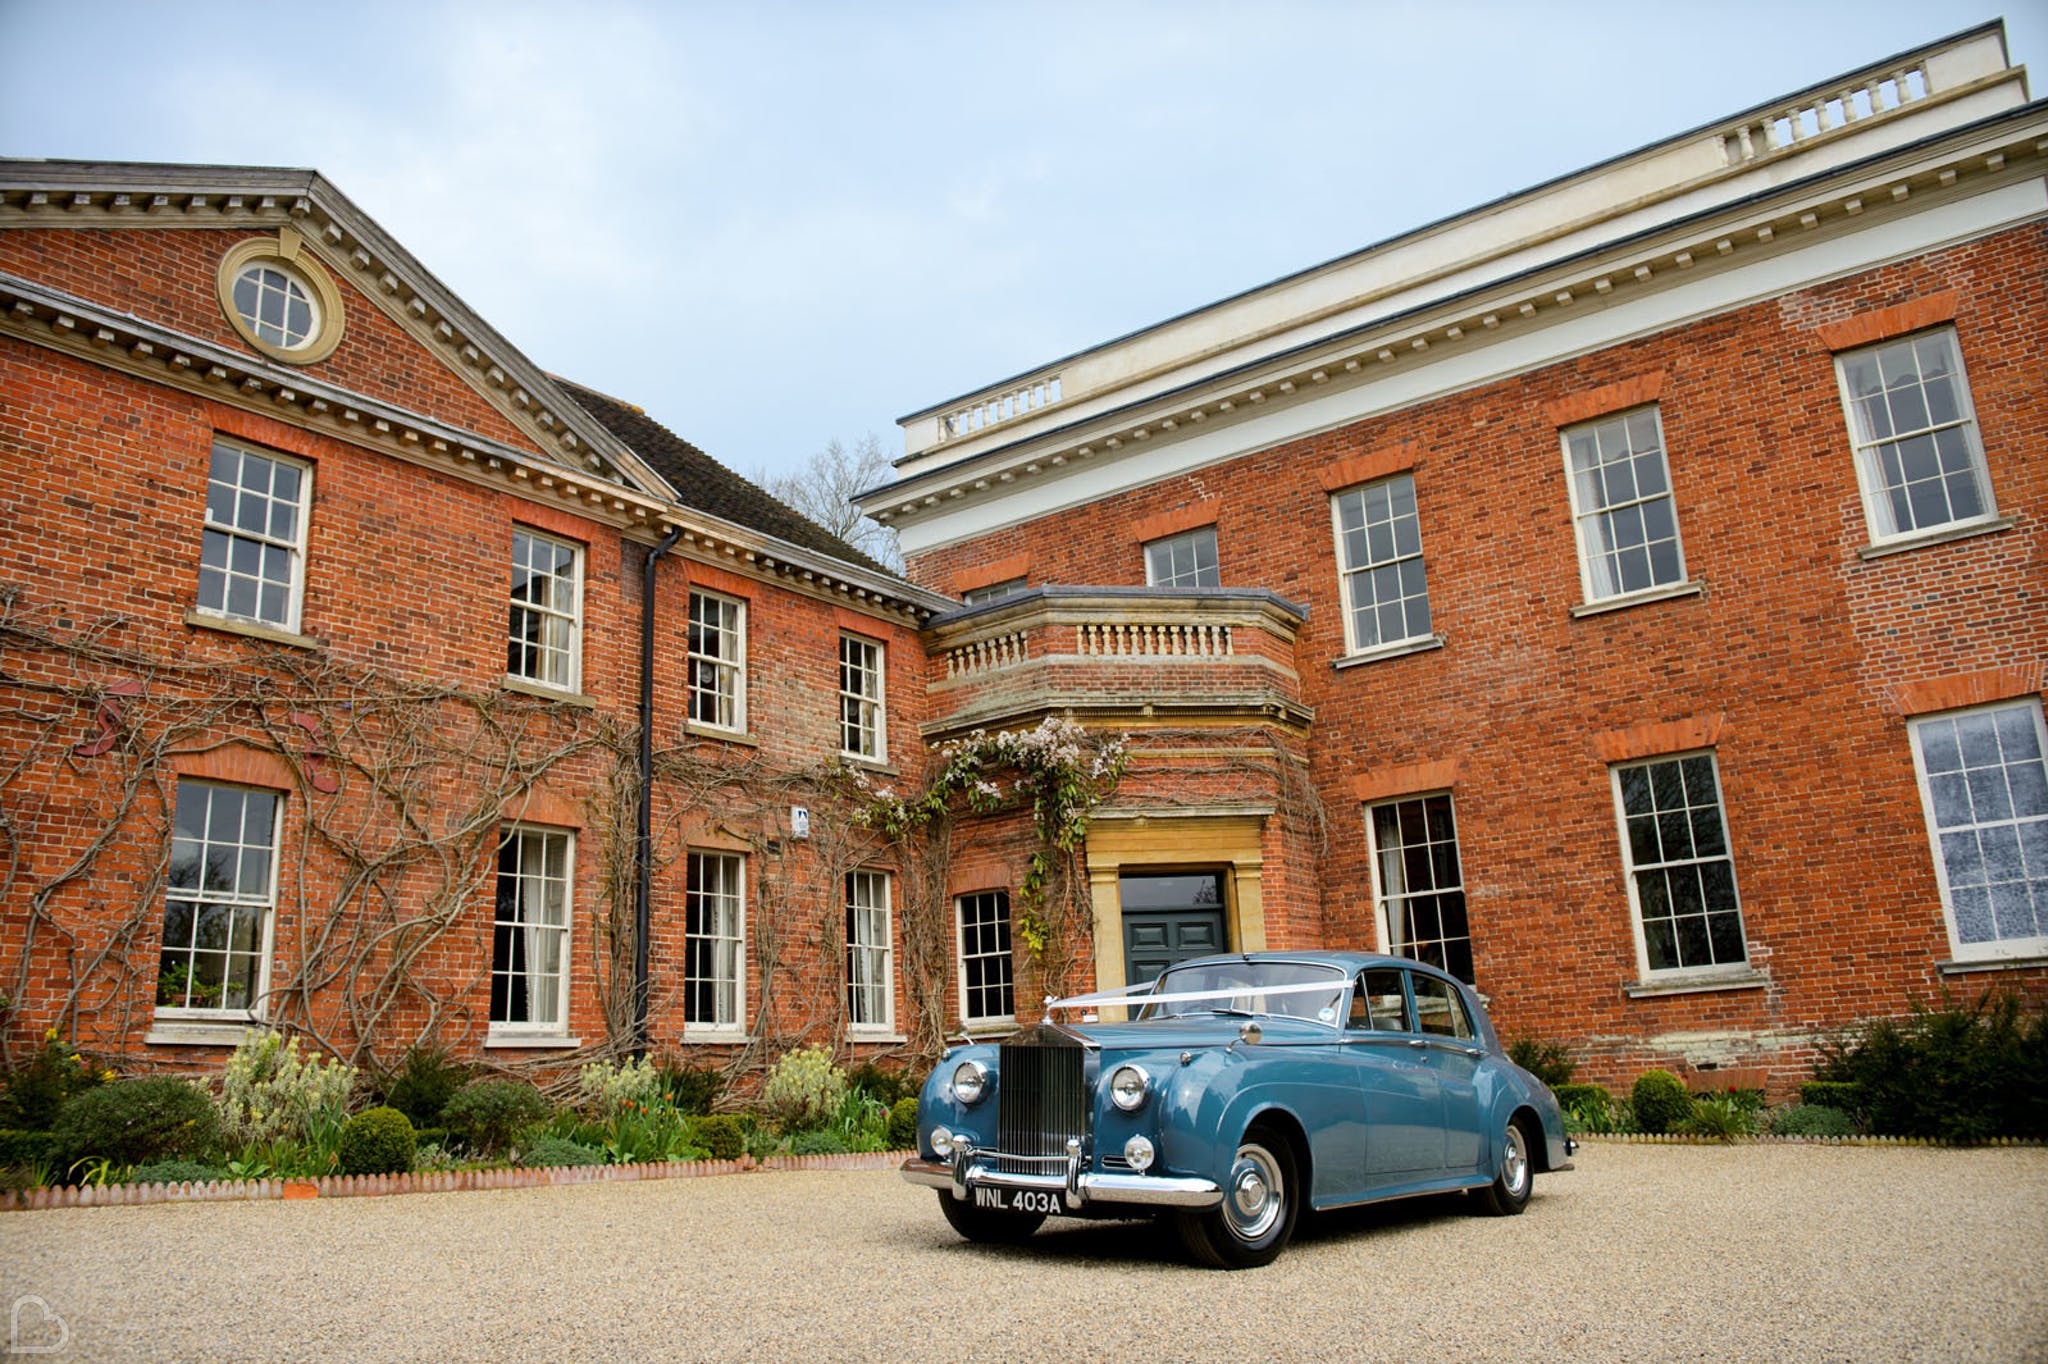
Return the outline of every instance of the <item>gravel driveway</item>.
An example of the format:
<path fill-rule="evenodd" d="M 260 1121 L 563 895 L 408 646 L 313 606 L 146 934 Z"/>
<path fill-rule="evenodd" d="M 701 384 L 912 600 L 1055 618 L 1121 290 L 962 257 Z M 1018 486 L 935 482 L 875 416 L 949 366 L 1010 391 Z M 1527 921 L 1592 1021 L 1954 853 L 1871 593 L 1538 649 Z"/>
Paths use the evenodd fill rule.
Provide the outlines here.
<path fill-rule="evenodd" d="M 69 1346 L 51 1358 L 194 1357 L 848 1359 L 1491 1359 L 2048 1359 L 2048 1151 L 1593 1145 L 1573 1173 L 1541 1178 L 1526 1215 L 1502 1220 L 1469 1217 L 1455 1198 L 1346 1213 L 1312 1229 L 1271 1268 L 1232 1274 L 1186 1268 L 1171 1241 L 1146 1225 L 1053 1222 L 1024 1250 L 972 1248 L 946 1229 L 930 1194 L 886 1173 L 780 1173 L 636 1184 L 290 1203 L 176 1205 L 0 1214 L 0 1305 L 17 1303 L 21 1345 L 55 1338 L 32 1294 L 69 1326 Z"/>

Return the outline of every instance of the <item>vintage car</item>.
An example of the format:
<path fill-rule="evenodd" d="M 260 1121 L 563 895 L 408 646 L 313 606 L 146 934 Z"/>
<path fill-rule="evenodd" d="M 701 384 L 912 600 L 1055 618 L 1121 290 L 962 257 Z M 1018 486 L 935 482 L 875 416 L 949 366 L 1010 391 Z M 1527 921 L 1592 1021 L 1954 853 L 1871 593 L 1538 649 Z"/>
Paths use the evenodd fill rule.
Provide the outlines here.
<path fill-rule="evenodd" d="M 971 1241 L 1014 1242 L 1031 1235 L 1047 1216 L 1170 1219 L 1194 1259 L 1230 1269 L 1269 1263 L 1287 1245 L 1303 1212 L 1461 1189 L 1487 1214 L 1521 1213 L 1537 1172 L 1569 1169 L 1574 1147 L 1549 1088 L 1509 1060 L 1472 990 L 1432 967 L 1402 958 L 1343 952 L 1267 952 L 1196 959 L 1173 966 L 1145 986 L 1048 1002 L 1046 1021 L 995 1044 L 958 1046 L 947 1053 L 924 1087 L 919 1114 L 919 1153 L 901 1167 L 905 1179 L 935 1188 L 947 1222 Z"/>

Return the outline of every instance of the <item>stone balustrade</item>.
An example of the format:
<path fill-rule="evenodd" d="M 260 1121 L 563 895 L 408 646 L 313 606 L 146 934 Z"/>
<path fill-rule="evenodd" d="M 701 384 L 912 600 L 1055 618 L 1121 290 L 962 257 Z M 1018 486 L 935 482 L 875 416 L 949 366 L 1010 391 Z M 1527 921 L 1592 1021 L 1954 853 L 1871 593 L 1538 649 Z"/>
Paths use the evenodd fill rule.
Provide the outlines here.
<path fill-rule="evenodd" d="M 1723 147 L 1729 164 L 1734 165 L 1773 153 L 1849 124 L 1890 114 L 1931 93 L 1925 66 L 1915 64 L 1890 73 L 1868 74 L 1845 88 L 1800 101 L 1796 105 L 1745 120 L 1723 133 Z"/>
<path fill-rule="evenodd" d="M 936 619 L 926 637 L 934 665 L 928 687 L 934 718 L 925 730 L 933 737 L 971 727 L 1026 724 L 1047 713 L 1092 714 L 1112 723 L 1194 714 L 1283 715 L 1306 724 L 1295 660 L 1296 638 L 1305 613 L 1266 590 L 1053 586 L 1036 588 Z"/>
<path fill-rule="evenodd" d="M 1036 378 L 1025 384 L 980 397 L 971 403 L 947 413 L 942 419 L 941 439 L 951 439 L 971 434 L 1044 408 L 1060 401 L 1062 396 L 1062 377 L 1055 374 Z"/>

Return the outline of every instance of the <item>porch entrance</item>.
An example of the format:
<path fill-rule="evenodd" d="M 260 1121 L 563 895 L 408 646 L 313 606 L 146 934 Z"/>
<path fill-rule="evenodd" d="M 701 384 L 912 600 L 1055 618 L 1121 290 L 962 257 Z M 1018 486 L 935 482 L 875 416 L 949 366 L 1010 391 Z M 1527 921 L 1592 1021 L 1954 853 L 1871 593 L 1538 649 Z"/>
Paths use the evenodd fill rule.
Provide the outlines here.
<path fill-rule="evenodd" d="M 1123 931 L 1126 983 L 1149 982 L 1169 966 L 1190 959 L 1227 951 L 1223 874 L 1219 872 L 1123 873 L 1118 882 Z"/>

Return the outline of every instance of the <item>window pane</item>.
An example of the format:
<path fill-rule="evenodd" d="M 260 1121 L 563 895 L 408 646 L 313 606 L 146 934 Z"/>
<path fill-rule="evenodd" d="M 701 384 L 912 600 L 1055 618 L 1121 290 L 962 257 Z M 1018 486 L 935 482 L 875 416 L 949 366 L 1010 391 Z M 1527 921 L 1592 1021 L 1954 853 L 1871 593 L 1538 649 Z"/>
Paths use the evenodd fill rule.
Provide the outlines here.
<path fill-rule="evenodd" d="M 1850 398 L 1851 432 L 1876 534 L 1889 536 L 1983 517 L 1992 511 L 1981 453 L 1977 450 L 1974 417 L 1961 381 L 1953 333 L 1944 331 L 1892 343 L 1838 361 Z"/>
<path fill-rule="evenodd" d="M 2041 919 L 2042 897 L 2048 894 L 2048 767 L 2042 759 L 2039 703 L 2027 701 L 1979 711 L 1915 721 L 1912 732 L 1925 778 L 1925 794 L 1935 834 L 1935 848 L 1957 941 L 1965 945 L 2028 944 L 2027 951 L 2048 940 L 2048 924 Z"/>

